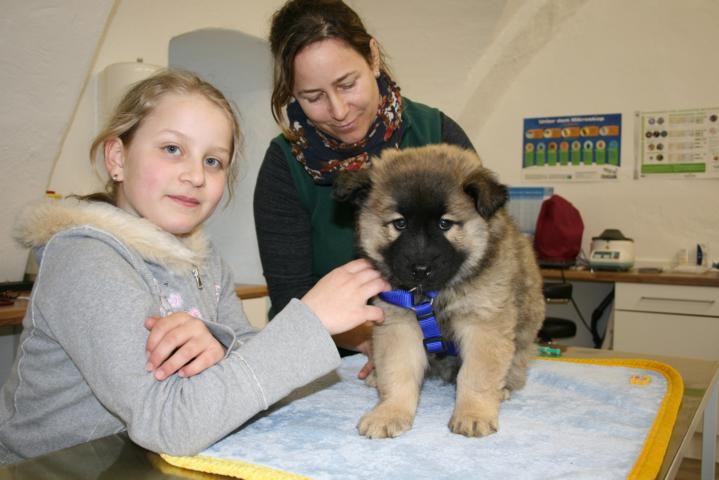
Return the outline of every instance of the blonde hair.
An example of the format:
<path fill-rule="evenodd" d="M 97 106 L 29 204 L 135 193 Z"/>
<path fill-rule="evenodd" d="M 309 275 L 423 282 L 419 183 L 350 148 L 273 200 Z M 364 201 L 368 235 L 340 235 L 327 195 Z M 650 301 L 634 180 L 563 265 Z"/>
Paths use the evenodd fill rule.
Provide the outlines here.
<path fill-rule="evenodd" d="M 104 144 L 112 138 L 119 138 L 125 146 L 129 146 L 135 133 L 146 116 L 153 111 L 161 97 L 168 93 L 183 94 L 198 93 L 224 111 L 230 121 L 233 134 L 229 167 L 227 175 L 228 201 L 232 198 L 234 187 L 238 174 L 238 160 L 242 142 L 242 138 L 237 115 L 226 97 L 215 87 L 192 72 L 172 69 L 165 69 L 133 85 L 117 106 L 103 130 L 97 134 L 90 147 L 90 162 L 97 171 L 97 158 L 100 152 L 104 155 Z M 110 178 L 105 185 L 105 191 L 79 197 L 88 200 L 103 201 L 115 205 L 117 198 L 117 184 Z"/>

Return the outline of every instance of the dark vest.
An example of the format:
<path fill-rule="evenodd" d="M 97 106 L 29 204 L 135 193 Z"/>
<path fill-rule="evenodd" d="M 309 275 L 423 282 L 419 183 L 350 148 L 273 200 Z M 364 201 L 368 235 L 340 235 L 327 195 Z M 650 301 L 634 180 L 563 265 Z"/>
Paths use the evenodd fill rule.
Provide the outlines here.
<path fill-rule="evenodd" d="M 357 257 L 354 238 L 354 208 L 348 204 L 335 202 L 331 197 L 332 185 L 316 185 L 310 176 L 292 154 L 289 143 L 281 135 L 272 140 L 282 148 L 301 202 L 310 215 L 312 227 L 313 262 L 313 273 L 318 279 L 335 268 Z M 439 110 L 403 98 L 403 123 L 406 129 L 399 147 L 405 148 L 441 143 L 442 139 L 441 115 Z"/>

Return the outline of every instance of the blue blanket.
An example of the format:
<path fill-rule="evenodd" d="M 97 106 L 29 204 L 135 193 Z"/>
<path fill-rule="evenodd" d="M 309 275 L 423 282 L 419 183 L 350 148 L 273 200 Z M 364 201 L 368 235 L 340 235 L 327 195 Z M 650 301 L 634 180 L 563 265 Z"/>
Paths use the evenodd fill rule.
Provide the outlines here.
<path fill-rule="evenodd" d="M 681 378 L 656 369 L 536 359 L 529 369 L 527 386 L 501 405 L 498 433 L 482 438 L 468 438 L 451 433 L 447 426 L 454 405 L 455 387 L 430 378 L 424 383 L 413 429 L 395 439 L 370 440 L 359 435 L 356 429 L 357 420 L 377 402 L 377 392 L 355 377 L 365 360 L 363 356 L 346 357 L 336 372 L 302 389 L 196 457 L 162 457 L 171 463 L 188 468 L 240 476 L 244 478 L 282 478 L 281 472 L 263 471 L 264 467 L 316 479 L 438 479 L 442 478 L 601 479 L 621 479 L 648 466 L 652 479 L 661 462 L 676 414 L 681 394 Z"/>

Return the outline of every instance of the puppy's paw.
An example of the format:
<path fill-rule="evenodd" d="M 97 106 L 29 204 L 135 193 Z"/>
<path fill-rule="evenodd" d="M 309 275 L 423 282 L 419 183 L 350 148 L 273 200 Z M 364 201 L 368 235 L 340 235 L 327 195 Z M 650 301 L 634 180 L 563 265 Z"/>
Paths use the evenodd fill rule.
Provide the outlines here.
<path fill-rule="evenodd" d="M 359 433 L 364 436 L 375 439 L 380 438 L 395 438 L 411 428 L 413 419 L 413 415 L 393 408 L 384 408 L 380 405 L 363 416 L 360 420 L 357 426 Z"/>
<path fill-rule="evenodd" d="M 489 435 L 495 433 L 498 429 L 498 415 L 493 415 L 475 411 L 465 411 L 455 410 L 450 420 L 449 425 L 450 430 L 454 433 L 470 437 L 480 437 Z"/>

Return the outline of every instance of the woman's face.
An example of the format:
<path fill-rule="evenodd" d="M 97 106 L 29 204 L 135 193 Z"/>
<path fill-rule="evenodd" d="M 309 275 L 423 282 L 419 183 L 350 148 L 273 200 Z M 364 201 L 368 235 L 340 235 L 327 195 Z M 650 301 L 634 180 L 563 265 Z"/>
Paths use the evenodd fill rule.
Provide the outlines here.
<path fill-rule="evenodd" d="M 373 58 L 373 65 L 368 64 L 365 58 L 342 41 L 335 39 L 326 39 L 306 46 L 294 58 L 294 81 L 292 93 L 311 122 L 322 131 L 346 143 L 356 143 L 365 137 L 377 114 L 380 98 L 376 77 L 379 73 L 379 53 L 374 39 L 370 44 Z"/>

